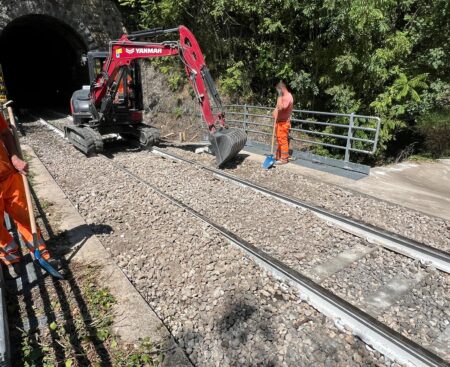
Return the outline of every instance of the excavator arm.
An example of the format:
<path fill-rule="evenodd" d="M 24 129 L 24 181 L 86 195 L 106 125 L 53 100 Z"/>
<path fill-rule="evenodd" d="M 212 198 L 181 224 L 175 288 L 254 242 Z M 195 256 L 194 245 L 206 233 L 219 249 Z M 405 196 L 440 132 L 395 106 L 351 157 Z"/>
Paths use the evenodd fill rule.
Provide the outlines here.
<path fill-rule="evenodd" d="M 132 61 L 139 59 L 158 58 L 162 57 L 177 56 L 181 59 L 190 83 L 194 91 L 205 121 L 211 133 L 226 126 L 221 101 L 207 67 L 202 53 L 197 41 L 192 33 L 184 25 L 180 27 L 166 30 L 158 29 L 137 32 L 122 36 L 119 40 L 110 43 L 109 57 L 105 62 L 101 73 L 93 84 L 91 90 L 91 96 L 92 102 L 100 112 L 106 111 L 113 100 L 113 95 L 117 88 L 113 81 L 122 79 L 120 74 L 125 68 L 129 67 Z M 179 41 L 169 41 L 158 43 L 151 43 L 139 40 L 154 36 L 174 32 L 179 32 Z M 212 111 L 209 95 L 213 98 L 215 104 L 219 111 L 215 116 Z"/>
<path fill-rule="evenodd" d="M 75 92 L 71 102 L 72 110 L 78 121 L 88 120 L 87 126 L 80 121 L 77 126 L 70 128 L 68 134 L 74 144 L 86 153 L 96 149 L 92 142 L 100 143 L 98 133 L 104 131 L 118 131 L 114 126 L 117 117 L 114 105 L 119 83 L 123 83 L 136 60 L 175 56 L 180 58 L 190 83 L 193 89 L 207 127 L 212 150 L 216 157 L 216 162 L 219 167 L 239 153 L 246 143 L 247 135 L 242 129 L 228 129 L 225 123 L 225 117 L 221 101 L 213 80 L 205 63 L 204 57 L 197 41 L 189 29 L 183 26 L 171 29 L 155 29 L 145 30 L 123 35 L 120 39 L 110 42 L 109 49 L 100 73 L 92 81 L 88 98 L 88 112 L 84 110 L 77 112 L 77 103 L 83 105 L 84 91 Z M 150 42 L 149 39 L 156 36 L 176 32 L 180 35 L 177 41 Z M 147 138 L 141 133 L 141 139 L 145 143 L 152 140 Z M 211 102 L 213 102 L 218 112 L 214 115 Z M 146 126 L 139 126 L 141 132 L 150 129 Z"/>

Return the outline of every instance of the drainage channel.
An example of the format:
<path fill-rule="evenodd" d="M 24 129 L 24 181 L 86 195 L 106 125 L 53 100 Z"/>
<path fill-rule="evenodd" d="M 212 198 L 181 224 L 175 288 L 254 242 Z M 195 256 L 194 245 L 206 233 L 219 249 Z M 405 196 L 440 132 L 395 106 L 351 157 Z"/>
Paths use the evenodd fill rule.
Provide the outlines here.
<path fill-rule="evenodd" d="M 205 165 L 165 151 L 154 147 L 152 150 L 153 153 L 193 165 L 212 173 L 219 177 L 233 182 L 239 185 L 250 188 L 265 195 L 298 208 L 309 210 L 322 219 L 345 231 L 366 239 L 383 247 L 390 250 L 420 261 L 426 264 L 430 264 L 443 272 L 450 273 L 450 254 L 446 252 L 382 229 L 332 212 L 290 196 L 274 191 L 246 180 Z"/>
<path fill-rule="evenodd" d="M 297 288 L 302 293 L 302 298 L 326 316 L 334 320 L 337 325 L 352 330 L 352 332 L 366 343 L 390 358 L 404 364 L 412 366 L 450 366 L 442 358 L 383 324 L 367 313 L 349 303 L 340 297 L 335 295 L 310 279 L 228 230 L 222 226 L 171 196 L 163 192 L 159 188 L 144 180 L 118 163 L 114 162 L 111 158 L 101 155 L 106 160 L 119 170 L 125 173 L 138 182 L 150 188 L 159 195 L 215 229 L 230 242 L 246 253 L 257 263 L 279 278 Z M 60 129 L 50 124 L 41 118 L 41 123 L 59 130 Z M 215 169 L 205 168 L 216 173 Z M 234 176 L 223 174 L 227 176 Z"/>

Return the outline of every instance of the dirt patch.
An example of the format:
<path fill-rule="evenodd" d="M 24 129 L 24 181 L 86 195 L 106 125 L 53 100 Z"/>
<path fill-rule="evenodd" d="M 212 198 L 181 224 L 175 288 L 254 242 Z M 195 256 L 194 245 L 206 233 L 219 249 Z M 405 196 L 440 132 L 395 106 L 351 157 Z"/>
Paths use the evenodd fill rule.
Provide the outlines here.
<path fill-rule="evenodd" d="M 155 66 L 148 62 L 142 62 L 141 66 L 143 78 L 142 84 L 144 100 L 144 105 L 145 113 L 144 118 L 145 122 L 160 129 L 162 138 L 171 141 L 180 141 L 180 133 L 184 135 L 184 141 L 190 141 L 201 140 L 208 131 L 202 126 L 199 114 L 200 110 L 194 96 L 194 94 L 186 76 L 182 75 L 185 79 L 175 88 L 171 82 L 172 73 L 164 74 L 157 70 Z"/>

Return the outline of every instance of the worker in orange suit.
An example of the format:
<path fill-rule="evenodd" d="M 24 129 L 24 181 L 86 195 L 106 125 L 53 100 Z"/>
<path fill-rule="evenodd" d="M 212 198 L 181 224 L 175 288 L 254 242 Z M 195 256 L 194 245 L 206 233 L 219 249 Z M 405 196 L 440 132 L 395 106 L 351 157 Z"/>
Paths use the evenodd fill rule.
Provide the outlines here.
<path fill-rule="evenodd" d="M 276 85 L 277 95 L 278 93 L 277 103 L 272 115 L 276 121 L 276 135 L 277 141 L 276 160 L 275 164 L 280 165 L 288 163 L 289 157 L 289 131 L 291 127 L 291 116 L 293 108 L 293 96 L 288 90 L 285 82 L 281 81 Z"/>
<path fill-rule="evenodd" d="M 14 221 L 18 230 L 31 253 L 34 254 L 33 241 L 23 181 L 21 174 L 27 174 L 28 170 L 28 164 L 19 157 L 16 147 L 14 138 L 4 118 L 3 114 L 0 109 L 0 185 L 1 189 L 0 196 L 0 215 L 3 215 L 5 211 Z M 3 220 L 1 220 L 2 225 L 0 232 L 0 260 L 6 267 L 6 274 L 11 278 L 15 278 L 19 276 L 19 266 L 20 258 L 18 245 L 5 226 Z M 50 261 L 50 255 L 46 248 L 44 241 L 39 232 L 38 241 L 39 249 L 43 258 Z M 57 261 L 51 261 L 52 266 L 58 266 Z"/>
<path fill-rule="evenodd" d="M 122 78 L 119 83 L 117 90 L 115 99 L 113 103 L 115 104 L 119 104 L 121 100 L 124 100 L 125 96 L 125 92 L 124 79 L 126 78 Z M 127 89 L 128 107 L 131 107 L 131 101 L 133 98 L 133 89 L 132 84 L 133 86 L 133 80 L 130 74 L 127 74 L 126 79 Z"/>

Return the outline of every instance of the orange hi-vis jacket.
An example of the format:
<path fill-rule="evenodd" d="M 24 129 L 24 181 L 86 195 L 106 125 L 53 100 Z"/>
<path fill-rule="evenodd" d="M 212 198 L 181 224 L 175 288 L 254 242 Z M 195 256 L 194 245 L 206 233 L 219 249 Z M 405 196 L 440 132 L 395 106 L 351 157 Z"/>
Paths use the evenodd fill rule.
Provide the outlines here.
<path fill-rule="evenodd" d="M 9 153 L 2 140 L 1 139 L 0 144 L 0 182 L 4 180 L 16 171 L 11 162 L 10 159 Z M 0 111 L 0 133 L 4 131 L 4 130 L 8 128 L 8 126 L 4 118 L 2 113 Z"/>
<path fill-rule="evenodd" d="M 3 217 L 4 212 L 8 213 L 14 222 L 27 247 L 30 252 L 34 253 L 33 239 L 22 177 L 16 170 L 11 163 L 8 151 L 5 146 L 2 139 L 0 139 L 0 215 Z M 8 231 L 4 224 L 3 218 L 1 218 L 0 239 L 0 259 L 4 264 L 9 265 L 20 261 L 19 252 L 19 248 L 14 239 Z M 45 245 L 39 230 L 38 237 L 38 247 L 44 259 L 49 259 L 50 255 L 46 249 Z M 9 127 L 8 126 L 1 112 L 0 115 L 0 135 Z"/>

